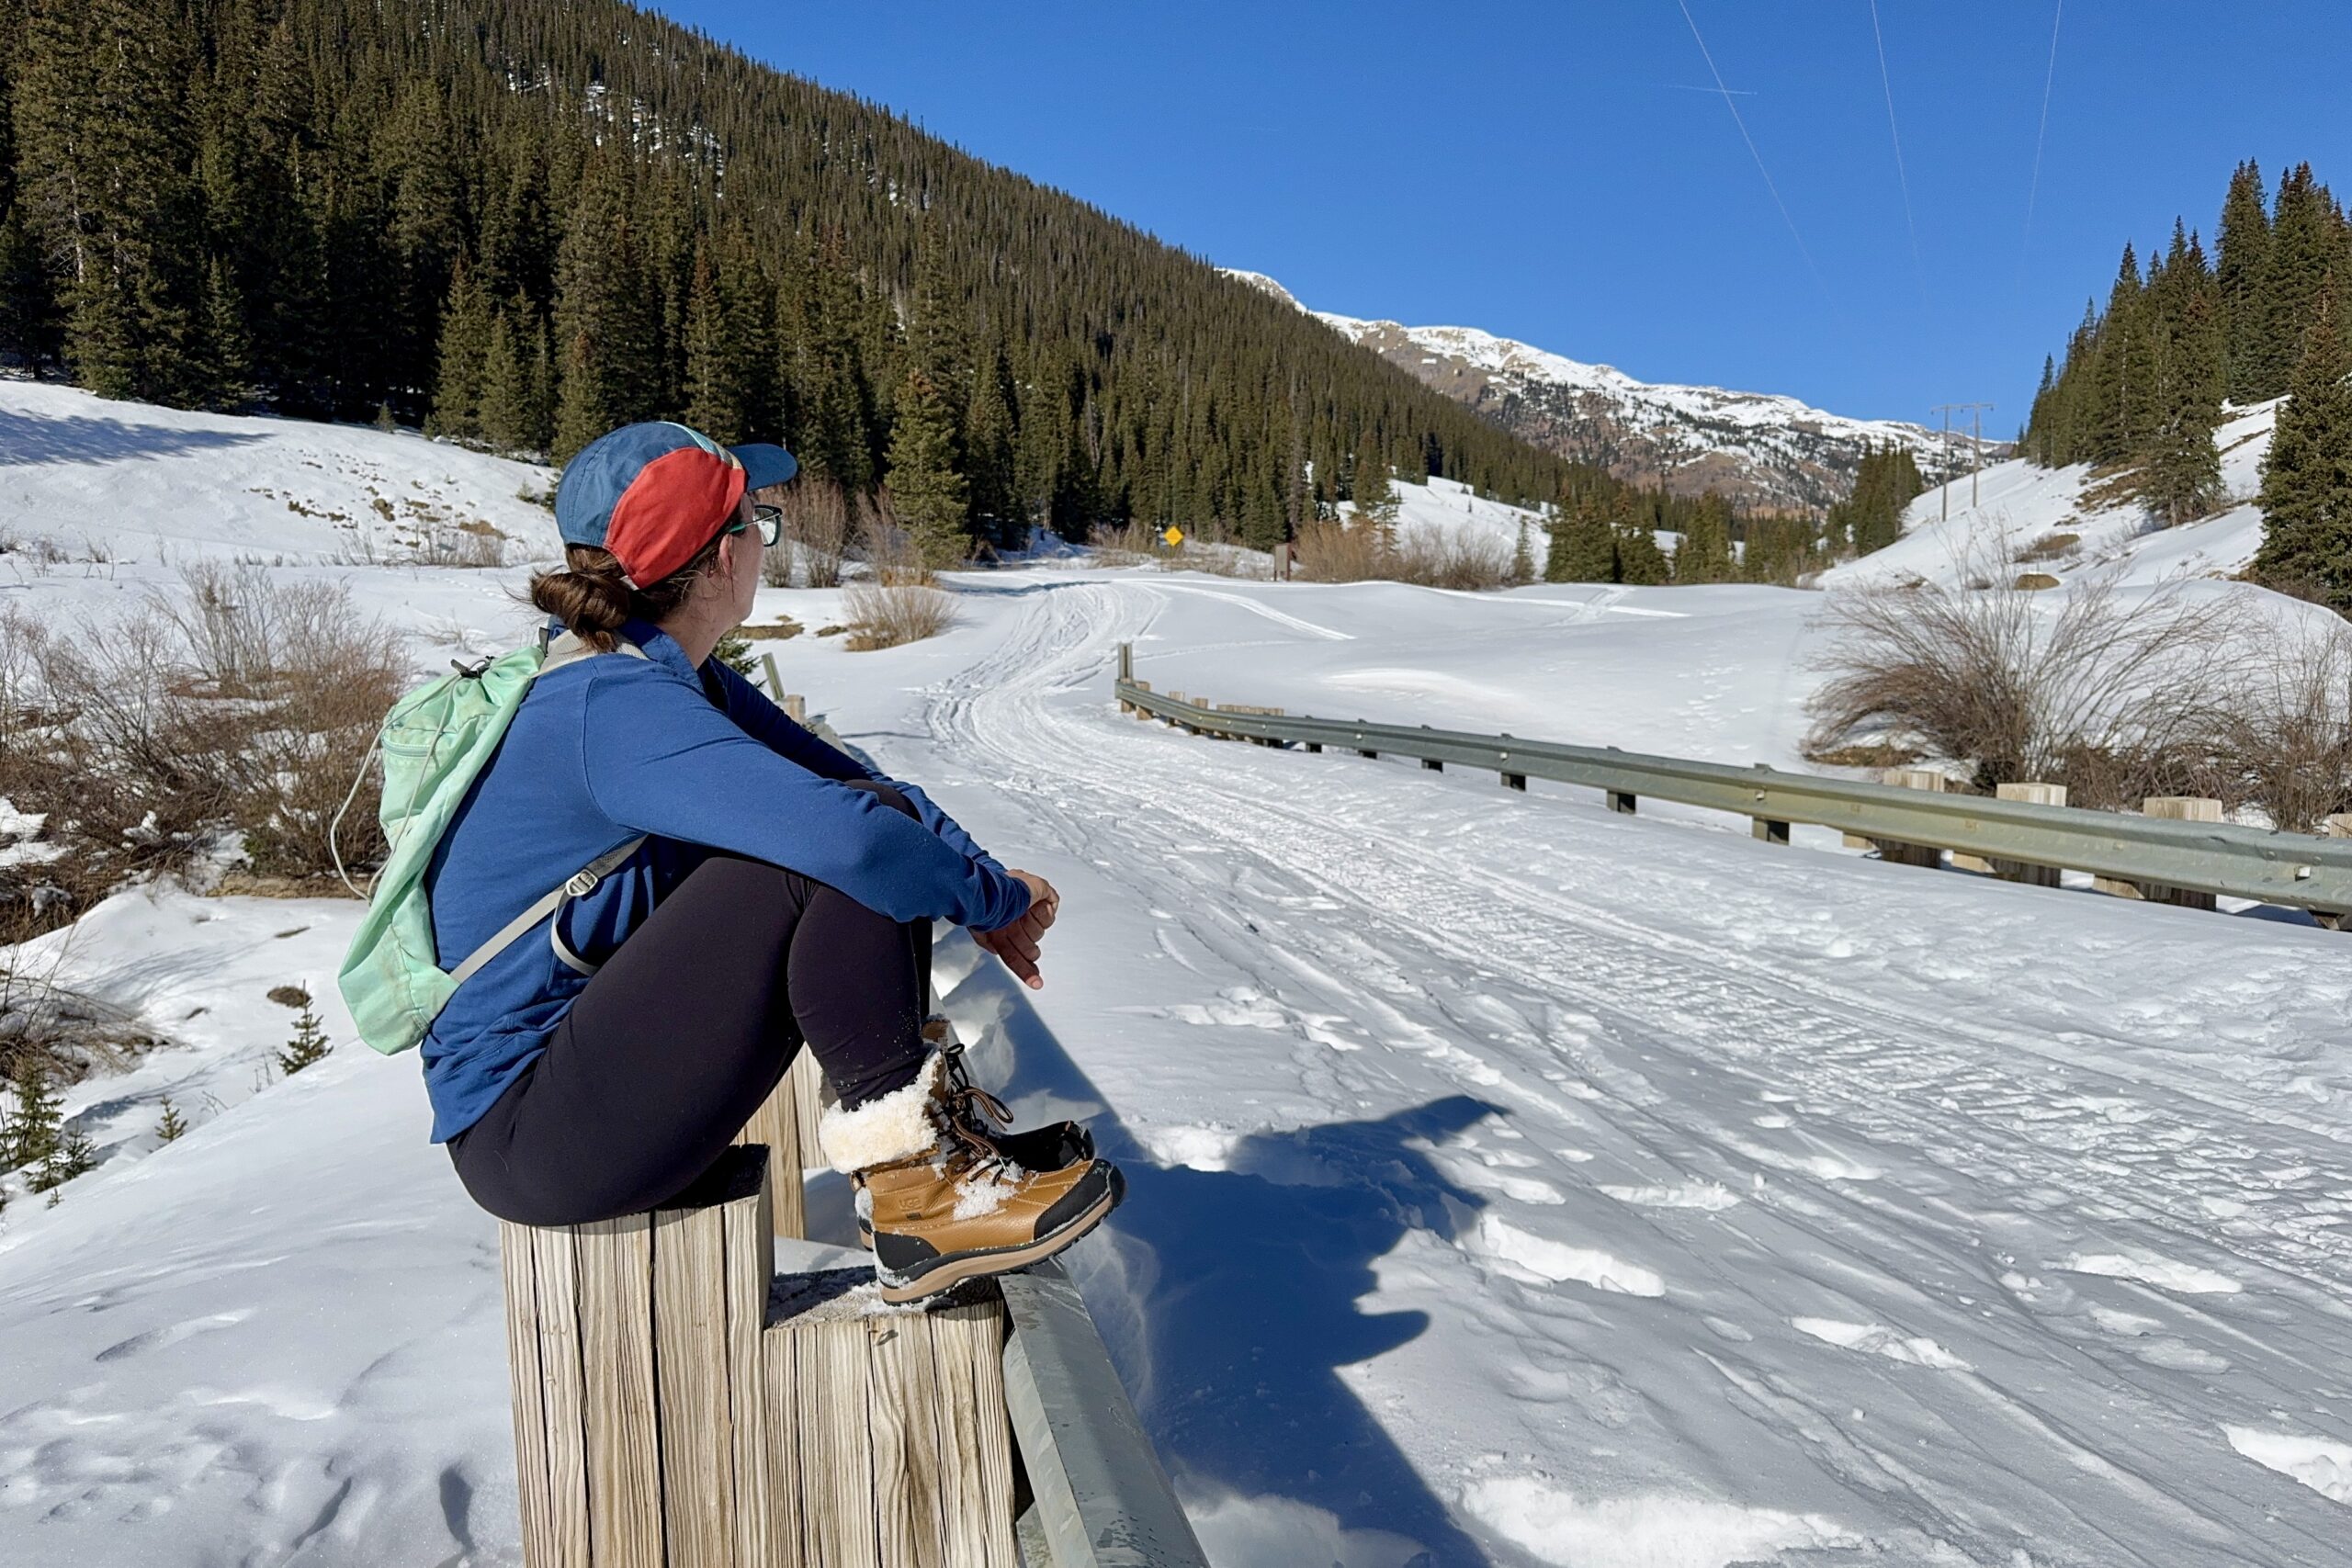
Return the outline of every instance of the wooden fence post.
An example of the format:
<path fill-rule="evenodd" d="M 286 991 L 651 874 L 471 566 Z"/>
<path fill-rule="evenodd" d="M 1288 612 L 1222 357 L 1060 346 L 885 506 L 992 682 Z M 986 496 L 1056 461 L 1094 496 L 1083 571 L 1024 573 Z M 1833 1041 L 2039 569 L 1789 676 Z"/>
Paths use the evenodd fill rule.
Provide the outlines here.
<path fill-rule="evenodd" d="M 1608 809 L 1614 813 L 1629 815 L 1637 814 L 1637 796 L 1630 792 L 1609 790 L 1605 792 Z"/>
<path fill-rule="evenodd" d="M 1875 840 L 1882 860 L 1886 863 L 1937 868 L 1942 866 L 1944 852 L 1939 848 L 1889 840 Z M 1888 769 L 1882 782 L 1893 786 L 1948 793 L 1951 782 L 1945 775 L 1932 769 Z"/>
<path fill-rule="evenodd" d="M 2158 796 L 2145 798 L 2143 810 L 2147 817 L 2184 821 L 2219 823 L 2223 820 L 2222 802 L 2211 797 Z M 2139 896 L 2150 901 L 2211 911 L 2217 908 L 2216 897 L 2210 893 L 2167 886 L 2160 884 L 2147 883 L 2139 886 Z"/>
<path fill-rule="evenodd" d="M 1791 824 L 1786 821 L 1759 817 L 1751 818 L 1751 836 L 1758 840 L 1779 846 L 1787 846 L 1791 841 Z"/>

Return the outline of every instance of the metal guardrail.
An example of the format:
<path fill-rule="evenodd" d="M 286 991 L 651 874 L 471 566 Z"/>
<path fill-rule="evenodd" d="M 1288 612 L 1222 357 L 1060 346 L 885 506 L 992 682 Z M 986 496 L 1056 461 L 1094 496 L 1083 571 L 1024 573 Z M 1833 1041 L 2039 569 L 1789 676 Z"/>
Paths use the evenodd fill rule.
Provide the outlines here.
<path fill-rule="evenodd" d="M 1327 747 L 1492 771 L 1521 787 L 1531 776 L 1600 789 L 1617 809 L 1628 811 L 1644 796 L 1747 816 L 1758 823 L 1758 836 L 1784 840 L 1791 822 L 1824 826 L 1862 837 L 2307 909 L 2331 918 L 2352 912 L 2352 840 L 1928 792 L 1778 771 L 1762 764 L 1750 768 L 1498 736 L 1314 717 L 1227 711 L 1159 693 L 1135 682 L 1124 646 L 1116 691 L 1120 702 L 1192 731 L 1319 750 Z"/>
<path fill-rule="evenodd" d="M 1006 1403 L 1035 1504 L 1016 1523 L 1030 1568 L 1206 1568 L 1206 1559 L 1114 1369 L 1080 1294 L 1056 1260 L 998 1278 L 1012 1326 L 1003 1355 Z"/>

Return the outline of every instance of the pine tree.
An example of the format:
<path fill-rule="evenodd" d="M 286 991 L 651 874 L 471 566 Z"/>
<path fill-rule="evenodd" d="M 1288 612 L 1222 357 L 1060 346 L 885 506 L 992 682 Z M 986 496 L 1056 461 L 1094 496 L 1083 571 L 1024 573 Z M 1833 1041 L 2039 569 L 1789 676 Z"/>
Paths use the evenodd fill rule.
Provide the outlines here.
<path fill-rule="evenodd" d="M 45 1190 L 40 1172 L 55 1158 L 61 1146 L 60 1129 L 62 1120 L 59 1099 L 50 1088 L 45 1066 L 28 1057 L 20 1064 L 14 1079 L 15 1101 L 6 1130 L 6 1167 L 33 1172 L 28 1179 L 34 1190 Z"/>
<path fill-rule="evenodd" d="M 2183 236 L 2178 221 L 2158 285 L 2151 290 L 2153 410 L 2139 491 L 2144 505 L 2167 526 L 2205 515 L 2222 496 L 2220 458 L 2212 433 L 2220 421 L 2227 372 L 2224 333 L 2216 283 L 2194 238 Z"/>
<path fill-rule="evenodd" d="M 891 439 L 886 482 L 898 517 L 910 530 L 927 565 L 936 569 L 954 565 L 967 558 L 971 542 L 966 525 L 968 507 L 966 480 L 956 466 L 949 410 L 925 373 L 919 367 L 910 369 L 899 389 L 897 422 Z"/>
<path fill-rule="evenodd" d="M 1717 583 L 1730 581 L 1737 574 L 1731 544 L 1729 508 L 1718 492 L 1708 491 L 1701 499 L 1673 556 L 1673 581 L 1678 584 Z"/>
<path fill-rule="evenodd" d="M 204 314 L 200 362 L 209 388 L 208 402 L 215 408 L 232 411 L 243 407 L 255 394 L 253 343 L 246 323 L 244 308 L 225 263 L 217 257 L 210 262 L 204 295 Z"/>
<path fill-rule="evenodd" d="M 2346 378 L 2352 369 L 2336 316 L 2340 288 L 2324 296 L 2290 386 L 2290 399 L 2279 410 L 2270 446 L 2264 460 L 2259 502 L 2264 519 L 2264 537 L 2255 563 L 2257 573 L 2271 580 L 2316 585 L 2338 613 L 2352 613 L 2352 389 Z"/>
<path fill-rule="evenodd" d="M 1536 580 L 1532 554 L 1528 519 L 1523 516 L 1519 520 L 1510 580 L 1510 585 L 1515 586 L 1526 584 Z"/>
<path fill-rule="evenodd" d="M 739 632 L 731 630 L 722 635 L 714 648 L 712 656 L 746 679 L 754 679 L 758 672 L 752 640 Z"/>
<path fill-rule="evenodd" d="M 746 439 L 746 411 L 732 343 L 725 294 L 707 249 L 698 245 L 684 323 L 686 398 L 684 422 L 728 446 Z"/>
<path fill-rule="evenodd" d="M 188 1127 L 167 1095 L 161 1102 L 161 1114 L 157 1127 L 158 1143 L 167 1144 L 177 1140 L 187 1133 Z"/>
<path fill-rule="evenodd" d="M 1619 580 L 1615 535 L 1598 497 L 1589 494 L 1563 497 L 1549 529 L 1550 538 L 1544 580 L 1555 582 L 1611 582 Z"/>
<path fill-rule="evenodd" d="M 38 378 L 54 372 L 60 364 L 63 342 L 63 324 L 40 245 L 20 203 L 12 203 L 0 218 L 0 363 L 11 364 Z"/>
<path fill-rule="evenodd" d="M 2142 308 L 2144 288 L 2132 246 L 2126 244 L 2094 347 L 2085 420 L 2089 458 L 2107 464 L 2126 461 L 2143 450 L 2152 424 L 2151 401 L 2153 344 Z"/>
<path fill-rule="evenodd" d="M 515 341 L 518 308 L 499 310 L 492 320 L 481 367 L 478 402 L 478 429 L 481 439 L 494 452 L 517 452 L 535 449 L 537 425 L 533 376 Z"/>
<path fill-rule="evenodd" d="M 295 1021 L 295 1032 L 285 1048 L 277 1055 L 277 1062 L 282 1072 L 290 1077 L 324 1058 L 333 1049 L 315 1010 L 314 1003 L 306 990 L 300 1010 Z"/>
<path fill-rule="evenodd" d="M 2258 400 L 2263 319 L 2259 291 L 2267 272 L 2270 230 L 2265 189 L 2258 165 L 2249 159 L 2235 169 L 2227 190 L 2217 233 L 2216 279 L 2222 310 L 2224 343 L 2227 363 L 2226 394 L 2231 400 L 2243 404 Z"/>
<path fill-rule="evenodd" d="M 1390 467 L 1368 436 L 1359 443 L 1352 483 L 1351 497 L 1357 519 L 1385 534 L 1393 532 L 1401 504 L 1390 479 Z"/>
<path fill-rule="evenodd" d="M 2281 180 L 2258 297 L 2260 326 L 2246 389 L 2251 399 L 2274 398 L 2286 390 L 2333 268 L 2343 256 L 2342 220 L 2326 187 L 2317 182 L 2309 164 L 2301 164 Z"/>
<path fill-rule="evenodd" d="M 1620 520 L 1615 529 L 1619 580 L 1628 585 L 1661 586 L 1670 581 L 1670 568 L 1668 557 L 1657 545 L 1655 534 L 1645 520 Z"/>
<path fill-rule="evenodd" d="M 1001 548 L 1021 548 L 1026 542 L 1026 520 L 1018 496 L 1014 444 L 1018 426 L 1011 388 L 1011 370 L 1002 344 L 993 344 L 978 363 L 976 385 L 969 403 L 963 447 L 971 492 L 971 514 L 982 536 Z"/>
<path fill-rule="evenodd" d="M 429 434 L 463 441 L 479 441 L 484 434 L 481 409 L 489 346 L 492 330 L 488 306 L 469 270 L 460 262 L 454 278 L 439 339 L 436 389 L 426 428 Z"/>

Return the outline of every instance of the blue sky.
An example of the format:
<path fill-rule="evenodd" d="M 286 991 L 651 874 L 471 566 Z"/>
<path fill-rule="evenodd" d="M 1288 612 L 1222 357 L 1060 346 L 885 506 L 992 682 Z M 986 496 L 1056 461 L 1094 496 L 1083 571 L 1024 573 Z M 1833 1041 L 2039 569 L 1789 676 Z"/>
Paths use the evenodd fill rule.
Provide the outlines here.
<path fill-rule="evenodd" d="M 1940 401 L 1992 399 L 1987 432 L 2014 432 L 2041 367 L 2094 292 L 2103 296 L 2122 242 L 2162 243 L 2177 212 L 2210 235 L 2230 169 L 2252 154 L 2270 177 L 2297 159 L 2351 192 L 2352 5 L 2074 0 L 2064 6 L 2051 73 L 2053 3 L 1877 3 L 1884 82 L 1868 0 L 1686 0 L 1772 186 L 1719 95 L 1679 0 L 1591 4 L 1058 4 L 809 5 L 763 0 L 669 0 L 659 8 L 780 67 L 889 106 L 972 152 L 1075 194 L 1215 263 L 1272 273 L 1312 307 L 1408 322 L 1475 325 L 1641 377 L 1790 393 L 1840 413 L 1921 420 Z"/>

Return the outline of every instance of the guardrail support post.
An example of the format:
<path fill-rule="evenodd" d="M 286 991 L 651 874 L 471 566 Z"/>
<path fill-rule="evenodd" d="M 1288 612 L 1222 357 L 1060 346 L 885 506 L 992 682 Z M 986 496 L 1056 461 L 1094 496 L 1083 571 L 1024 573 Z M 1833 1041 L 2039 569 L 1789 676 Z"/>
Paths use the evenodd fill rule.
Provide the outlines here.
<path fill-rule="evenodd" d="M 1420 765 L 1424 771 L 1443 772 L 1443 764 L 1441 760 L 1433 759 L 1423 759 Z"/>
<path fill-rule="evenodd" d="M 2143 814 L 2151 818 L 2189 821 L 2218 823 L 2223 821 L 2222 802 L 2211 797 L 2160 796 L 2144 799 Z M 2150 901 L 2211 911 L 2218 908 L 2214 895 L 2145 882 L 2139 886 L 2140 896 Z"/>
<path fill-rule="evenodd" d="M 1754 839 L 1772 845 L 1786 846 L 1791 842 L 1791 823 L 1760 817 L 1751 818 L 1751 834 Z"/>
<path fill-rule="evenodd" d="M 1524 793 L 1527 788 L 1526 774 L 1506 772 L 1500 774 L 1501 783 L 1504 787 Z"/>
<path fill-rule="evenodd" d="M 1319 741 L 1304 742 L 1304 749 L 1306 752 L 1318 754 L 1322 752 L 1323 747 Z"/>
<path fill-rule="evenodd" d="M 1872 840 L 1877 844 L 1883 862 L 1932 868 L 1941 868 L 1944 852 L 1940 848 L 1881 839 Z M 1927 769 L 1891 769 L 1885 773 L 1883 781 L 1887 785 L 1943 793 L 1949 793 L 1950 780 L 1940 773 Z"/>
<path fill-rule="evenodd" d="M 1984 869 L 2001 879 L 2033 886 L 2054 887 L 2061 886 L 2061 868 L 1998 858 L 1979 861 L 1977 857 L 1954 855 L 1952 863 L 1955 867 L 1962 866 L 1963 859 L 1971 863 L 1970 869 Z M 2067 804 L 2067 786 L 2040 783 L 2014 783 L 1996 785 L 1996 798 L 2061 807 Z"/>
<path fill-rule="evenodd" d="M 1637 798 L 1633 793 L 1609 789 L 1606 793 L 1606 803 L 1609 810 L 1619 814 L 1631 815 L 1636 814 Z"/>

